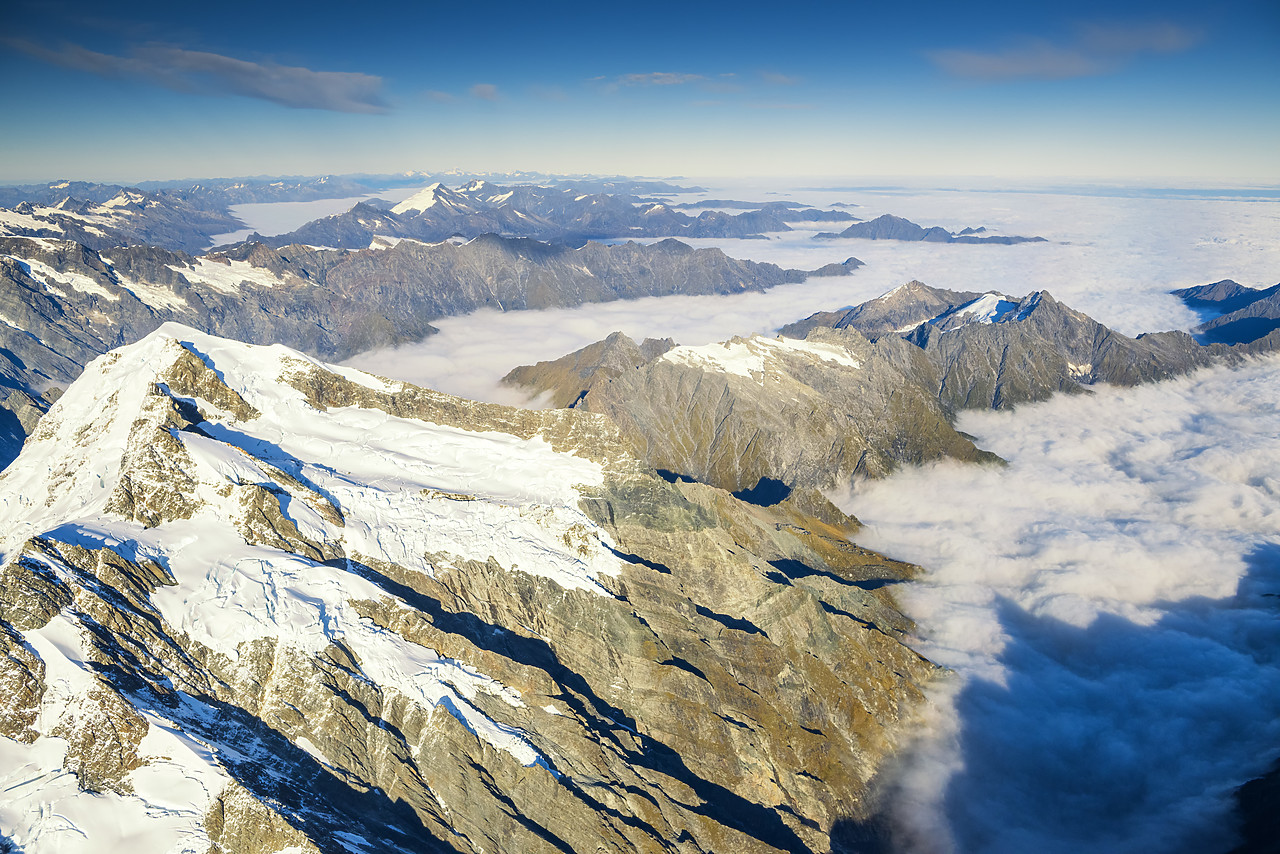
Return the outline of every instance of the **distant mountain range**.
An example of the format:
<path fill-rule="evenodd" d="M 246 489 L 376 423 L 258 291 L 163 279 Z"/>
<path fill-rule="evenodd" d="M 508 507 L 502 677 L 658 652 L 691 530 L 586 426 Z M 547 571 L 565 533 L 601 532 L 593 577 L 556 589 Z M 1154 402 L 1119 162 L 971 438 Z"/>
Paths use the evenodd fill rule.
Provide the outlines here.
<path fill-rule="evenodd" d="M 243 224 L 226 211 L 199 206 L 172 195 L 98 185 L 69 185 L 56 188 L 62 194 L 55 203 L 23 201 L 8 209 L 0 209 L 0 236 L 20 236 L 74 241 L 92 249 L 105 249 L 116 246 L 153 245 L 194 252 L 208 247 L 211 235 L 233 231 Z M 72 195 L 71 190 L 84 193 L 80 196 Z"/>
<path fill-rule="evenodd" d="M 864 239 L 973 244 L 1012 244 L 1032 242 L 1046 242 L 1044 237 L 1001 236 L 995 235 L 984 236 L 987 231 L 985 227 L 967 227 L 956 233 L 950 232 L 940 226 L 924 227 L 906 219 L 888 214 L 867 221 L 855 223 L 839 233 L 823 232 L 815 235 L 814 239 L 860 238 Z"/>
<path fill-rule="evenodd" d="M 370 349 L 420 340 L 434 331 L 429 321 L 488 307 L 504 310 L 536 309 L 657 295 L 731 293 L 762 290 L 815 275 L 846 275 L 860 264 L 855 258 L 813 273 L 729 258 L 717 249 L 695 249 L 672 239 L 650 245 L 589 243 L 580 248 L 486 235 L 467 242 L 427 244 L 412 240 L 387 241 L 379 249 L 323 250 L 297 245 L 275 249 L 256 243 L 241 244 L 228 251 L 197 257 L 149 246 L 116 247 L 99 252 L 74 241 L 45 238 L 0 238 L 0 386 L 8 402 L 0 402 L 0 455 L 7 463 L 48 403 L 46 390 L 71 382 L 90 359 L 114 347 L 140 339 L 166 321 L 177 320 L 224 335 L 261 343 L 285 343 L 334 361 Z"/>
<path fill-rule="evenodd" d="M 455 189 L 436 183 L 388 209 L 372 203 L 361 203 L 344 213 L 316 220 L 288 234 L 250 238 L 273 245 L 296 243 L 338 248 L 364 248 L 376 237 L 406 237 L 435 243 L 456 236 L 467 238 L 486 232 L 580 245 L 590 239 L 665 237 L 702 238 L 757 238 L 766 233 L 791 231 L 790 222 L 851 221 L 848 212 L 804 209 L 785 203 L 768 203 L 736 215 L 708 209 L 693 217 L 665 203 L 623 193 L 585 192 L 576 187 L 500 186 L 480 180 Z"/>

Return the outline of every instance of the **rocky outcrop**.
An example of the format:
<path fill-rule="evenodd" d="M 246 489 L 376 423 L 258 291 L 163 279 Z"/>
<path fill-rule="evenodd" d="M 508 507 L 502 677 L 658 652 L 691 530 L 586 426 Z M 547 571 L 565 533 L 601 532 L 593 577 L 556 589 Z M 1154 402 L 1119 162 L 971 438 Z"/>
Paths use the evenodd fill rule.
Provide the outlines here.
<path fill-rule="evenodd" d="M 950 426 L 952 417 L 963 408 L 1006 408 L 1064 393 L 1079 393 L 1096 383 L 1131 385 L 1171 378 L 1211 364 L 1234 364 L 1251 354 L 1280 348 L 1280 331 L 1242 346 L 1200 345 L 1188 333 L 1172 332 L 1126 337 L 1057 302 L 1044 290 L 1018 300 L 997 295 L 950 292 L 911 282 L 861 306 L 816 314 L 782 330 L 791 337 L 737 339 L 703 347 L 675 347 L 668 341 L 637 344 L 619 333 L 560 359 L 515 369 L 503 380 L 551 404 L 607 414 L 628 438 L 637 455 L 656 468 L 749 496 L 766 483 L 768 495 L 795 486 L 827 488 L 857 476 L 882 476 L 898 466 L 947 457 L 968 461 L 993 460 Z"/>
<path fill-rule="evenodd" d="M 937 373 L 922 351 L 894 337 L 873 343 L 853 329 L 814 330 L 805 341 L 757 336 L 699 347 L 668 348 L 664 341 L 637 345 L 620 333 L 561 359 L 511 371 L 504 381 L 536 393 L 549 392 L 551 402 L 609 416 L 643 460 L 658 469 L 741 493 L 773 480 L 789 486 L 831 487 L 855 475 L 882 476 L 899 465 L 949 457 L 970 461 L 993 460 L 950 426 L 947 411 L 936 401 Z"/>
<path fill-rule="evenodd" d="M 832 826 L 869 817 L 869 781 L 895 745 L 935 669 L 901 642 L 909 626 L 889 595 L 915 569 L 856 546 L 857 525 L 814 491 L 799 489 L 765 507 L 704 483 L 668 482 L 648 471 L 605 417 L 576 410 L 527 411 L 473 402 L 321 364 L 279 347 L 247 347 L 170 324 L 141 342 L 94 361 L 47 416 L 17 462 L 0 477 L 0 685 L 0 751 L 25 780 L 0 807 L 6 834 L 25 851 L 50 850 L 75 835 L 105 851 L 144 837 L 165 850 L 302 851 L 829 851 Z M 163 466 L 137 455 L 138 437 L 170 444 Z M 149 484 L 126 509 L 116 499 L 124 482 Z M 84 805 L 113 803 L 110 822 Z M 58 768 L 77 774 L 68 788 Z"/>
<path fill-rule="evenodd" d="M 783 328 L 784 334 L 800 337 L 822 328 L 855 328 L 874 340 L 899 336 L 920 348 L 936 371 L 938 401 L 950 412 L 968 408 L 1008 408 L 1024 402 L 1043 400 L 1057 392 L 1078 393 L 1097 383 L 1131 385 L 1171 378 L 1211 364 L 1234 363 L 1251 354 L 1271 351 L 1280 345 L 1280 335 L 1271 334 L 1235 347 L 1214 343 L 1203 346 L 1185 332 L 1148 333 L 1131 339 L 1056 301 L 1045 290 L 1017 299 L 996 294 L 972 294 L 932 288 L 913 281 L 873 301 L 835 312 L 821 312 Z M 1192 299 L 1239 299 L 1241 294 L 1226 283 L 1188 291 Z"/>

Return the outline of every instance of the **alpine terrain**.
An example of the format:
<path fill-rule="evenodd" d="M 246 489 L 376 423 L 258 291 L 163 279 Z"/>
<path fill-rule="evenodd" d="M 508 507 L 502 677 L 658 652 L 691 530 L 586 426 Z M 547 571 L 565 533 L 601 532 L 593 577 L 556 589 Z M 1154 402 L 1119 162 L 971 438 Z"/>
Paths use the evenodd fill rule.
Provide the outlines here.
<path fill-rule="evenodd" d="M 830 851 L 833 826 L 848 840 L 875 838 L 869 787 L 937 669 L 902 644 L 909 626 L 889 594 L 914 569 L 856 546 L 858 525 L 809 488 L 754 504 L 708 484 L 663 480 L 632 454 L 604 416 L 575 410 L 531 411 L 481 404 L 319 362 L 286 346 L 248 346 L 167 322 L 138 341 L 93 359 L 53 406 L 0 479 L 0 826 L 20 851 L 367 852 Z M 845 363 L 881 357 L 811 340 L 792 347 Z M 775 357 L 755 343 L 739 345 L 743 364 Z"/>

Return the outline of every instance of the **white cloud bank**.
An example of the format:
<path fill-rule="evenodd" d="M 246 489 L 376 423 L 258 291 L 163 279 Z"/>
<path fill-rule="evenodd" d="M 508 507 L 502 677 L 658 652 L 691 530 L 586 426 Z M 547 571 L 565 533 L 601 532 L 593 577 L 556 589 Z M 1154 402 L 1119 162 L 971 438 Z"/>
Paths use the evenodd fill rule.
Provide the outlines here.
<path fill-rule="evenodd" d="M 947 464 L 906 470 L 885 481 L 860 483 L 839 502 L 867 524 L 861 543 L 928 567 L 922 581 L 900 588 L 900 599 L 919 626 L 921 653 L 957 672 L 932 693 L 939 715 L 899 766 L 891 799 L 908 850 L 926 852 L 1212 852 L 1232 848 L 1232 790 L 1265 769 L 1280 747 L 1280 491 L 1280 356 L 1232 370 L 1220 369 L 1153 386 L 1102 390 L 1089 397 L 1062 397 L 1012 412 L 967 414 L 958 426 L 1012 463 L 1007 470 Z"/>

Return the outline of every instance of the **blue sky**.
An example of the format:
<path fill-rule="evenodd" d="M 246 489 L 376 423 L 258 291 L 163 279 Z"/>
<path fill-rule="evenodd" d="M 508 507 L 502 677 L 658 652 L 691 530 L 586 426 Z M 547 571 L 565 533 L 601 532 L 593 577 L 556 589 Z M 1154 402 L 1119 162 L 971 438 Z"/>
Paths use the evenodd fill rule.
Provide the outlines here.
<path fill-rule="evenodd" d="M 991 176 L 1008 179 L 1056 177 L 1160 182 L 1183 180 L 1280 181 L 1280 7 L 1272 0 L 1201 3 L 1075 3 L 1068 8 L 1034 3 L 778 3 L 664 2 L 637 4 L 533 3 L 291 4 L 226 0 L 217 4 L 103 3 L 9 0 L 0 11 L 0 102 L 6 118 L 0 131 L 0 181 L 33 181 L 60 177 L 120 181 L 210 176 L 470 169 L 673 175 L 824 176 Z"/>

